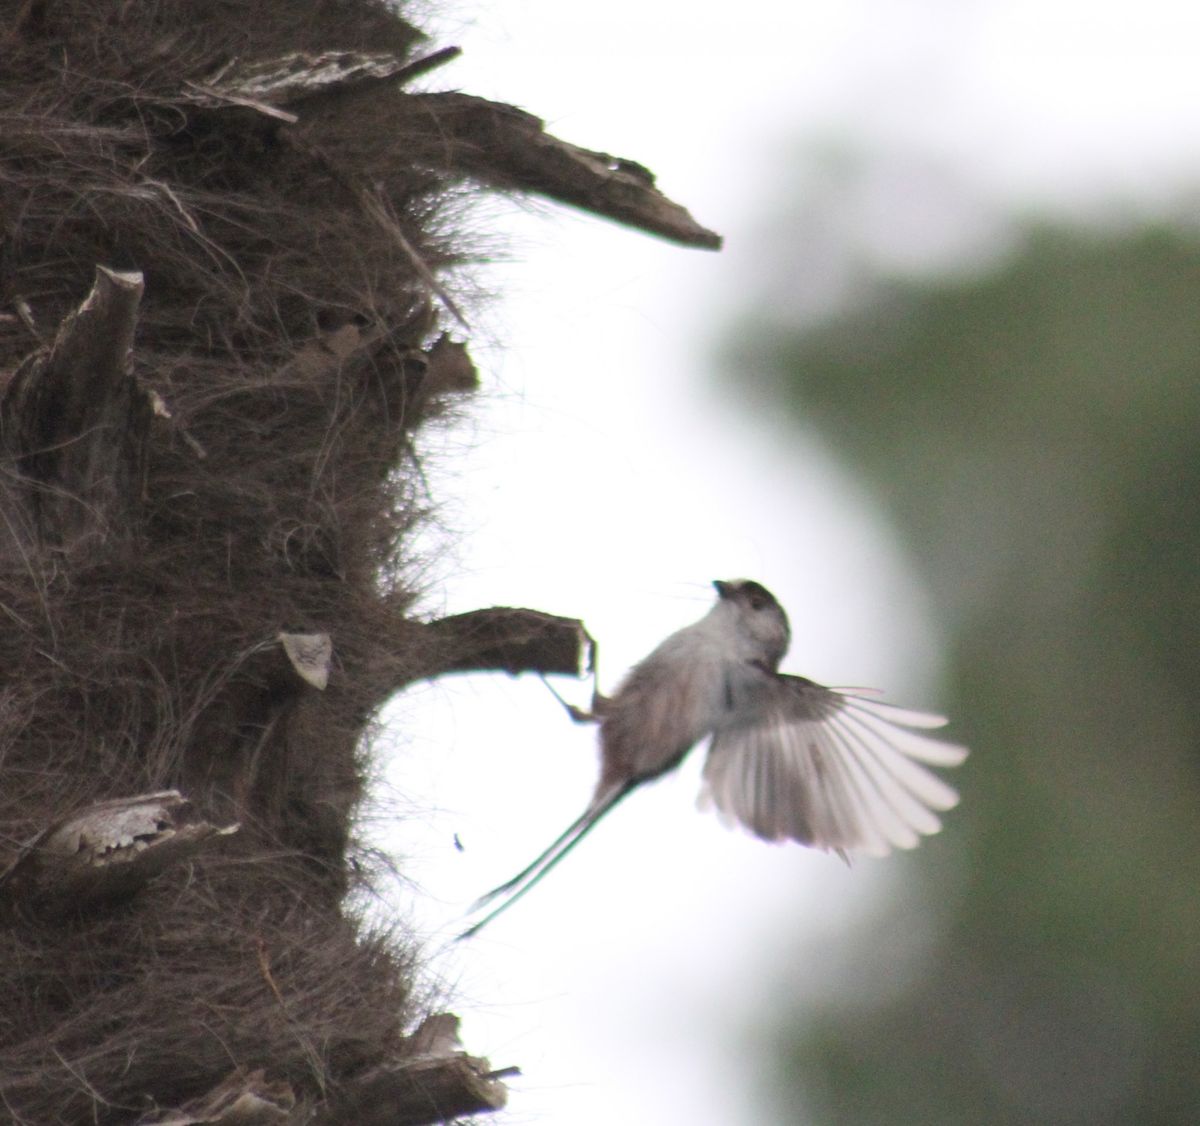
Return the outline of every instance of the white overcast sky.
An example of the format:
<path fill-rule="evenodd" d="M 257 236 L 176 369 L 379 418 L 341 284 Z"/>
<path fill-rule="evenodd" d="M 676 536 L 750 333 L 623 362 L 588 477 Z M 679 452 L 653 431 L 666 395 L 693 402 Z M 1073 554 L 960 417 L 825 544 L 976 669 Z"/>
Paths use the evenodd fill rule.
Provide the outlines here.
<path fill-rule="evenodd" d="M 661 638 L 706 610 L 711 578 L 753 576 L 773 589 L 792 615 L 795 641 L 785 668 L 829 683 L 877 685 L 912 705 L 937 705 L 938 619 L 869 498 L 814 440 L 741 411 L 736 383 L 715 387 L 710 351 L 774 281 L 798 310 L 838 297 L 848 271 L 840 246 L 913 270 L 992 252 L 997 211 L 1121 219 L 1176 205 L 1194 183 L 1200 158 L 1200 6 L 1147 0 L 1135 4 L 1046 0 L 849 0 L 728 5 L 614 0 L 598 7 L 540 0 L 441 5 L 433 45 L 460 44 L 465 56 L 427 81 L 427 89 L 457 88 L 533 110 L 563 139 L 641 161 L 657 173 L 661 187 L 727 239 L 722 254 L 685 250 L 549 204 L 495 204 L 476 220 L 498 258 L 476 276 L 497 298 L 473 314 L 472 348 L 485 388 L 464 425 L 426 442 L 439 513 L 428 542 L 428 613 L 521 604 L 583 617 L 600 643 L 605 688 Z M 699 762 L 634 796 L 528 899 L 471 943 L 446 947 L 466 903 L 528 861 L 584 807 L 595 778 L 594 732 L 572 726 L 538 682 L 478 675 L 412 689 L 393 704 L 386 784 L 406 808 L 380 832 L 411 883 L 395 891 L 393 908 L 424 933 L 469 1050 L 525 1072 L 512 1083 L 507 1123 L 759 1123 L 752 1096 L 754 1014 L 774 1007 L 784 985 L 797 1005 L 839 979 L 841 934 L 909 895 L 896 860 L 845 867 L 821 854 L 755 842 L 694 811 Z M 832 146 L 877 161 L 870 175 L 838 181 L 816 159 Z M 791 262 L 784 254 L 825 222 L 835 251 Z"/>

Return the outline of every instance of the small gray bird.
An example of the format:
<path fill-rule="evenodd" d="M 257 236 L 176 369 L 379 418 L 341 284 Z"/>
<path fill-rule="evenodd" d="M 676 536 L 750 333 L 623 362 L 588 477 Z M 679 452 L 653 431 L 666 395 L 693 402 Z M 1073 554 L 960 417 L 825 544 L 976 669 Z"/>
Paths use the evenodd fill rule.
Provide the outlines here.
<path fill-rule="evenodd" d="M 677 766 L 696 743 L 709 736 L 702 801 L 766 841 L 790 840 L 846 856 L 850 851 L 882 856 L 895 847 L 909 849 L 942 826 L 936 813 L 955 806 L 959 795 L 924 767 L 960 765 L 968 750 L 921 733 L 945 725 L 945 717 L 901 708 L 776 671 L 791 641 L 787 616 L 773 595 L 755 580 L 715 581 L 718 600 L 703 618 L 671 635 L 629 672 L 612 697 L 596 697 L 591 714 L 570 708 L 574 719 L 600 723 L 601 774 L 593 798 L 581 816 L 535 860 L 513 878 L 476 901 L 472 913 L 500 899 L 501 903 L 458 937 L 470 937 L 526 893 L 629 792 Z"/>

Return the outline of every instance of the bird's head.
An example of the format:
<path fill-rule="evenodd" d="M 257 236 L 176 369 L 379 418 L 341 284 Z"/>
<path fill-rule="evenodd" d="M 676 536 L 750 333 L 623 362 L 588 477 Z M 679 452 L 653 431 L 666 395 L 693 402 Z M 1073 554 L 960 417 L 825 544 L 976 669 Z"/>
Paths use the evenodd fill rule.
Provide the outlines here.
<path fill-rule="evenodd" d="M 717 580 L 713 583 L 718 595 L 718 611 L 729 616 L 739 636 L 747 660 L 763 664 L 773 671 L 786 652 L 790 641 L 790 628 L 786 614 L 772 593 L 756 581 L 747 579 Z"/>

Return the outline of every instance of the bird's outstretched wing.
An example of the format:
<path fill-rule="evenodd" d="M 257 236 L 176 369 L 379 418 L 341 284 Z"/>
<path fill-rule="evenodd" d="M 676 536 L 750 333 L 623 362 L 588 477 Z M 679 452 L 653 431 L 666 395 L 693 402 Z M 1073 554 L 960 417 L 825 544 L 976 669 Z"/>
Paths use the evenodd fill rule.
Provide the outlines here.
<path fill-rule="evenodd" d="M 754 687 L 754 707 L 745 709 L 747 719 L 719 729 L 713 737 L 704 770 L 705 788 L 701 798 L 766 841 L 792 840 L 826 850 L 884 855 L 894 847 L 912 849 L 923 835 L 937 833 L 942 824 L 935 812 L 953 808 L 959 796 L 925 766 L 957 766 L 967 756 L 967 749 L 923 733 L 946 724 L 945 717 L 898 707 L 847 692 L 830 689 L 799 677 L 767 674 Z"/>

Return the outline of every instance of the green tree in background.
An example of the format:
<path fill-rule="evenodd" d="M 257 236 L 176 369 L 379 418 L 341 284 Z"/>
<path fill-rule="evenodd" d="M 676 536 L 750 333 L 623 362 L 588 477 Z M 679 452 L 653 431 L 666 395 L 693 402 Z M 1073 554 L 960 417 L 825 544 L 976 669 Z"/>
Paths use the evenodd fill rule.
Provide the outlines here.
<path fill-rule="evenodd" d="M 1185 233 L 1165 228 L 1110 234 L 1043 228 L 1026 231 L 1017 249 L 984 276 L 936 283 L 876 279 L 849 309 L 813 328 L 769 321 L 742 335 L 736 363 L 800 419 L 815 424 L 861 473 L 883 502 L 944 613 L 951 645 L 948 705 L 974 755 L 957 779 L 965 797 L 947 832 L 914 859 L 914 902 L 945 905 L 925 956 L 873 1004 L 802 1003 L 780 1038 L 778 1121 L 796 1122 L 800 1104 L 816 1126 L 996 1123 L 1184 1125 L 1200 1118 L 1200 246 Z M 893 936 L 886 928 L 866 939 L 858 961 L 875 978 L 886 976 Z"/>

